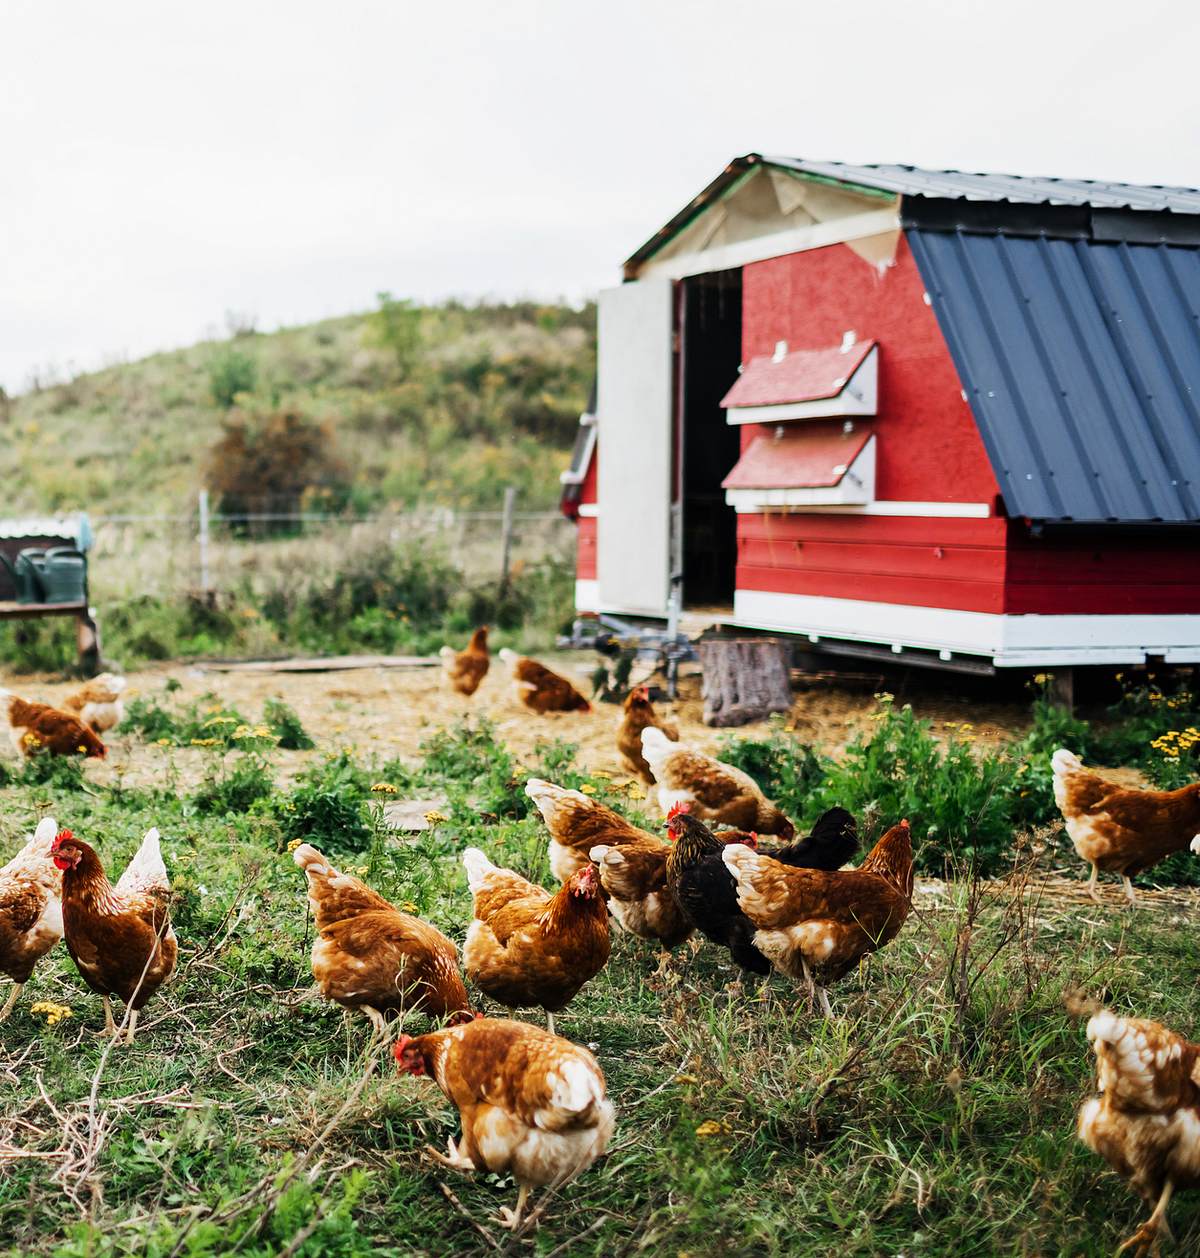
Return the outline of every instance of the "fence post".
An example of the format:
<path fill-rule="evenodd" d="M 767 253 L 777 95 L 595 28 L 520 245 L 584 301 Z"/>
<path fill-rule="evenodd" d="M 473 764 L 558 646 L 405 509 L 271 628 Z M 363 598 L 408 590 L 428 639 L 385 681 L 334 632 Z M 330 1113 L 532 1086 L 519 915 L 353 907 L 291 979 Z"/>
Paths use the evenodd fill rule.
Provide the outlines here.
<path fill-rule="evenodd" d="M 515 486 L 508 486 L 505 490 L 503 507 L 502 526 L 502 544 L 500 590 L 502 594 L 508 589 L 510 570 L 510 557 L 513 529 L 513 521 L 516 492 Z"/>
<path fill-rule="evenodd" d="M 208 593 L 210 586 L 209 559 L 209 498 L 207 489 L 200 489 L 199 494 L 199 536 L 200 584 L 203 592 Z"/>

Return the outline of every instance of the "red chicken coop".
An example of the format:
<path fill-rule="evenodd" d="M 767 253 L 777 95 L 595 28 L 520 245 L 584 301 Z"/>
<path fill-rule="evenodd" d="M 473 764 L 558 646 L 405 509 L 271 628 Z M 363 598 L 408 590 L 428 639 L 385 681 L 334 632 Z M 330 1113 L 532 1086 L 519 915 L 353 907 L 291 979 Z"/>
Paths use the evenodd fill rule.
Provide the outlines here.
<path fill-rule="evenodd" d="M 798 635 L 813 649 L 972 670 L 1200 660 L 1200 190 L 748 156 L 738 159 L 624 263 L 624 284 L 600 293 L 597 389 L 564 480 L 564 509 L 578 520 L 576 603 L 579 612 L 735 626 Z"/>

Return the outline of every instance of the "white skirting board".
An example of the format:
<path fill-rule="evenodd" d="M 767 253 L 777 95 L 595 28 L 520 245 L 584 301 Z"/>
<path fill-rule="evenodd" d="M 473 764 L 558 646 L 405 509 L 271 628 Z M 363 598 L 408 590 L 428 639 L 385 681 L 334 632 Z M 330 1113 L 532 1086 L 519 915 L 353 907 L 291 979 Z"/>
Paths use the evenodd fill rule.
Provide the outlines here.
<path fill-rule="evenodd" d="M 1174 663 L 1200 663 L 1200 615 L 1004 615 L 824 597 L 739 590 L 736 594 L 732 624 L 803 635 L 813 639 L 828 638 L 989 657 L 999 667 L 1140 663 L 1150 654 Z"/>
<path fill-rule="evenodd" d="M 594 579 L 577 579 L 575 583 L 575 607 L 578 612 L 595 612 L 600 609 L 599 590 L 599 582 Z"/>

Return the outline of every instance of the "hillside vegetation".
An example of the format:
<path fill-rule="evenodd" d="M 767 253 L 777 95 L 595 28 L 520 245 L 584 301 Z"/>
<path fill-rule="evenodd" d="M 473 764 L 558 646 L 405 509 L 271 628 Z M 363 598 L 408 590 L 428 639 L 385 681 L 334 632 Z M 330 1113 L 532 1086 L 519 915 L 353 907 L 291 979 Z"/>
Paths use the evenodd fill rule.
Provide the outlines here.
<path fill-rule="evenodd" d="M 12 401 L 0 465 L 7 487 L 5 513 L 84 509 L 98 515 L 187 512 L 208 475 L 211 450 L 229 422 L 255 423 L 282 412 L 324 425 L 347 472 L 347 491 L 337 507 L 367 511 L 433 504 L 461 507 L 495 507 L 506 484 L 517 485 L 524 508 L 551 507 L 594 369 L 594 310 L 531 303 L 463 305 L 455 302 L 421 310 L 384 297 L 378 311 L 265 334 L 248 332 L 80 376 L 64 384 L 36 389 Z"/>

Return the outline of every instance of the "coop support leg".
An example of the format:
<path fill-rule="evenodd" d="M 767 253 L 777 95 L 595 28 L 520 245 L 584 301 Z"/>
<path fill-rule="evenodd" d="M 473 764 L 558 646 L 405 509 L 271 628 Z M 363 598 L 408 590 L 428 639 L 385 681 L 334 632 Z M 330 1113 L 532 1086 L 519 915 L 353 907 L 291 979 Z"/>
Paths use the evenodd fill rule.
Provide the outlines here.
<path fill-rule="evenodd" d="M 1051 686 L 1051 695 L 1055 703 L 1070 712 L 1074 710 L 1074 671 L 1072 667 L 1061 667 L 1055 669 Z"/>
<path fill-rule="evenodd" d="M 95 617 L 94 609 L 89 607 L 85 612 L 80 613 L 77 622 L 76 632 L 77 640 L 77 668 L 81 676 L 88 678 L 96 676 L 101 670 L 101 650 L 99 629 Z"/>

